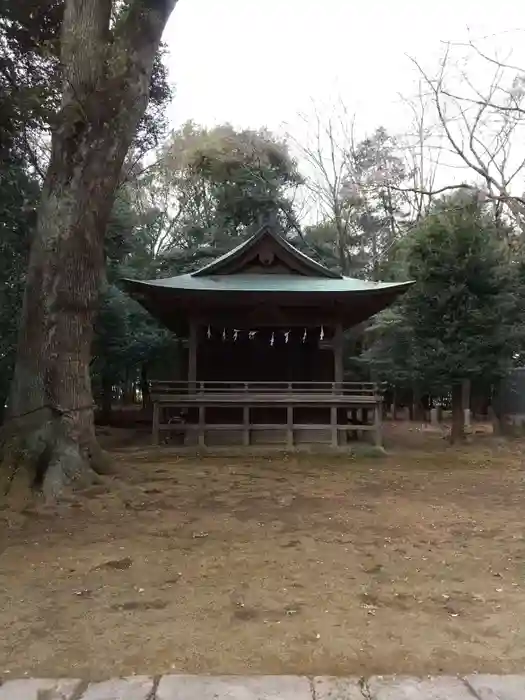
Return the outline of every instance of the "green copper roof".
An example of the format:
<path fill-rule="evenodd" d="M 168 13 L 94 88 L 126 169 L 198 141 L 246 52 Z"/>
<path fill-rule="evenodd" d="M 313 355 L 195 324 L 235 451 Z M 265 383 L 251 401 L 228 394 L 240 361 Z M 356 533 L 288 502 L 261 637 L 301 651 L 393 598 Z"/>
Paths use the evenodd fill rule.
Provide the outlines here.
<path fill-rule="evenodd" d="M 303 254 L 283 238 L 274 233 L 267 227 L 263 227 L 256 235 L 206 266 L 192 273 L 169 278 L 143 281 L 127 279 L 123 281 L 126 291 L 164 325 L 178 333 L 186 333 L 190 317 L 200 314 L 238 314 L 237 323 L 247 322 L 275 321 L 276 313 L 278 318 L 295 318 L 301 306 L 303 313 L 310 308 L 325 309 L 327 318 L 337 315 L 347 328 L 360 323 L 389 305 L 409 288 L 412 282 L 392 283 L 371 282 L 344 276 L 325 267 Z"/>
<path fill-rule="evenodd" d="M 258 274 L 243 274 L 208 276 L 201 277 L 190 274 L 186 274 L 164 279 L 142 281 L 134 280 L 124 280 L 127 286 L 133 287 L 135 291 L 139 291 L 141 287 L 200 292 L 240 292 L 293 293 L 366 293 L 392 290 L 401 291 L 408 288 L 412 282 L 392 283 L 370 282 L 348 277 L 335 278 L 315 277 L 308 277 L 296 275 Z"/>

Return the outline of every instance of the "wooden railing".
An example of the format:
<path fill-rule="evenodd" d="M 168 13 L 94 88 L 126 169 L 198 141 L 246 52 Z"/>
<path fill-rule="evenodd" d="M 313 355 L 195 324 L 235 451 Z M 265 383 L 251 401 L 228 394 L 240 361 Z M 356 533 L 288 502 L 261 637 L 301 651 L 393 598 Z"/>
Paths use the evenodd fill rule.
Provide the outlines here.
<path fill-rule="evenodd" d="M 197 430 L 199 446 L 205 446 L 205 433 L 210 430 L 242 430 L 244 445 L 249 445 L 251 431 L 286 429 L 286 443 L 288 447 L 294 446 L 294 434 L 300 430 L 331 430 L 331 442 L 333 446 L 339 445 L 341 436 L 345 443 L 348 430 L 359 432 L 374 431 L 376 444 L 381 444 L 381 391 L 377 384 L 364 382 L 313 382 L 167 381 L 151 381 L 150 392 L 153 408 L 153 442 L 159 445 L 161 432 L 174 430 L 185 434 Z M 206 420 L 206 409 L 242 407 L 242 423 L 235 424 L 210 422 Z M 295 410 L 300 408 L 320 409 L 330 409 L 330 422 L 301 424 L 295 422 Z M 258 408 L 277 408 L 286 409 L 286 423 L 253 423 L 251 411 Z M 362 419 L 357 426 L 347 420 L 349 412 L 361 411 Z M 169 409 L 178 409 L 179 415 L 168 417 Z M 346 420 L 340 422 L 342 414 Z"/>
<path fill-rule="evenodd" d="M 318 381 L 304 382 L 264 382 L 250 381 L 246 382 L 238 381 L 150 381 L 150 393 L 161 401 L 163 397 L 193 397 L 197 403 L 201 396 L 223 395 L 231 397 L 248 395 L 279 395 L 288 396 L 293 395 L 352 396 L 370 397 L 375 400 L 381 393 L 378 384 L 370 382 L 322 382 Z"/>

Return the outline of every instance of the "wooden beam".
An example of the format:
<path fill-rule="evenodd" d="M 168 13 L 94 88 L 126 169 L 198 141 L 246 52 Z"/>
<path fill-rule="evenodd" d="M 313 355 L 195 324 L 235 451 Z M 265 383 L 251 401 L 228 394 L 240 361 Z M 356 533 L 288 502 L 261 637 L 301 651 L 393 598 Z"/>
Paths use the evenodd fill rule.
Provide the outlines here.
<path fill-rule="evenodd" d="M 336 406 L 332 406 L 330 410 L 331 437 L 331 442 L 333 447 L 337 447 L 339 442 L 338 438 L 339 436 L 337 417 L 338 415 L 338 410 Z"/>
<path fill-rule="evenodd" d="M 243 446 L 249 446 L 251 441 L 250 424 L 250 407 L 246 404 L 243 408 Z"/>
<path fill-rule="evenodd" d="M 295 329 L 302 332 L 304 327 L 309 328 L 324 326 L 325 328 L 334 327 L 340 319 L 339 314 L 331 308 L 318 308 L 296 307 L 290 308 L 277 306 L 270 306 L 267 302 L 262 305 L 258 304 L 250 309 L 244 309 L 241 313 L 239 308 L 231 309 L 213 309 L 205 308 L 199 309 L 199 321 L 204 326 L 210 325 L 215 328 L 238 328 L 246 330 L 251 330 L 259 327 L 264 328 L 281 327 Z"/>
<path fill-rule="evenodd" d="M 233 386 L 218 381 L 216 390 L 210 392 L 210 383 L 194 381 L 194 393 L 188 393 L 189 382 L 172 382 L 152 382 L 153 422 L 152 439 L 158 445 L 163 432 L 177 431 L 182 433 L 197 432 L 199 447 L 205 447 L 207 431 L 238 429 L 243 433 L 242 441 L 245 446 L 252 444 L 252 436 L 262 429 L 277 428 L 284 432 L 284 443 L 289 448 L 295 447 L 298 430 L 329 430 L 331 444 L 336 447 L 346 444 L 346 432 L 355 432 L 358 436 L 367 431 L 373 432 L 375 445 L 382 445 L 381 416 L 381 400 L 374 383 L 341 383 L 341 393 L 336 393 L 336 381 L 318 383 L 314 382 L 299 383 L 280 382 L 267 393 L 261 389 L 260 383 L 238 382 Z M 242 424 L 206 424 L 207 409 L 215 406 L 242 407 Z M 250 424 L 252 416 L 249 410 L 258 406 L 268 406 L 286 409 L 286 419 L 280 423 L 260 424 Z M 294 407 L 330 408 L 330 421 L 324 420 L 324 424 L 295 424 Z M 193 423 L 166 423 L 165 408 L 195 407 L 199 419 L 192 418 Z M 304 385 L 323 387 L 321 392 L 304 393 L 298 389 Z M 348 416 L 344 416 L 350 409 L 353 415 L 352 421 L 348 424 Z M 358 413 L 365 425 L 353 425 L 358 419 Z M 348 396 L 347 391 L 356 392 Z M 252 387 L 256 393 L 249 392 Z"/>
<path fill-rule="evenodd" d="M 334 363 L 334 382 L 336 382 L 336 388 L 340 390 L 340 386 L 338 387 L 343 381 L 344 376 L 343 359 L 343 328 L 340 322 L 336 324 L 334 331 L 333 343 Z"/>
<path fill-rule="evenodd" d="M 192 318 L 190 321 L 189 332 L 188 361 L 188 375 L 189 389 L 190 393 L 194 393 L 196 391 L 197 369 L 198 330 L 198 326 L 196 321 Z"/>
<path fill-rule="evenodd" d="M 188 432 L 193 432 L 201 430 L 199 424 L 182 423 L 180 424 L 166 423 L 159 426 L 161 430 L 169 431 Z M 245 428 L 243 423 L 228 423 L 224 424 L 214 423 L 203 424 L 206 431 L 211 431 L 215 430 L 222 431 L 230 431 L 232 430 L 241 431 Z M 315 430 L 324 431 L 329 430 L 333 427 L 332 424 L 322 423 L 293 424 L 294 430 Z M 286 430 L 288 424 L 282 423 L 274 423 L 262 424 L 250 424 L 250 431 L 267 430 Z M 341 423 L 334 426 L 339 430 L 354 430 L 367 431 L 371 432 L 376 430 L 376 426 L 372 424 L 360 426 L 354 426 L 345 423 Z"/>

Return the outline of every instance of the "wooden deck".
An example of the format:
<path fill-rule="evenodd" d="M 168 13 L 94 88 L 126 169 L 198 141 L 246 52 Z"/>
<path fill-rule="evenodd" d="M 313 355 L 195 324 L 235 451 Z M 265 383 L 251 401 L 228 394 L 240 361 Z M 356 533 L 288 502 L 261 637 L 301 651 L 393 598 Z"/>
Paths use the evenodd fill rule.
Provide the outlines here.
<path fill-rule="evenodd" d="M 382 397 L 377 385 L 373 383 L 335 382 L 221 382 L 151 381 L 150 389 L 153 406 L 153 443 L 159 445 L 164 432 L 174 432 L 183 436 L 183 444 L 191 443 L 196 438 L 196 444 L 203 448 L 208 446 L 207 436 L 217 432 L 240 435 L 240 445 L 260 444 L 265 437 L 281 435 L 283 447 L 294 448 L 298 442 L 324 442 L 323 437 L 329 435 L 328 443 L 333 447 L 345 446 L 349 436 L 372 432 L 375 446 L 382 445 L 381 422 L 381 409 Z M 260 422 L 253 416 L 257 409 L 283 409 L 284 421 Z M 305 422 L 296 420 L 298 409 L 315 409 L 327 417 L 325 419 Z M 230 421 L 216 420 L 220 409 L 238 409 L 239 420 Z M 215 413 L 215 420 L 209 418 L 210 411 Z"/>

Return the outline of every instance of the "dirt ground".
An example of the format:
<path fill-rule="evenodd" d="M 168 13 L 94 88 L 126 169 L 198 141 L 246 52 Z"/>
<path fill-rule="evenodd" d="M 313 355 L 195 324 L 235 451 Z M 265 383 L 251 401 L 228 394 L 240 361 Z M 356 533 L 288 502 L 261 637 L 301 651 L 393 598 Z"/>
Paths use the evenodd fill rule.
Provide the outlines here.
<path fill-rule="evenodd" d="M 385 458 L 352 459 L 340 456 L 176 457 L 170 449 L 123 448 L 113 451 L 123 480 L 111 489 L 93 488 L 78 502 L 54 511 L 28 512 L 16 517 L 3 512 L 0 546 L 0 673 L 7 677 L 28 675 L 98 677 L 121 674 L 170 672 L 335 674 L 497 672 L 522 671 L 525 660 L 525 543 L 523 495 L 524 442 L 502 443 L 480 435 L 464 448 L 449 448 L 440 436 L 405 428 L 392 431 L 389 454 Z"/>

